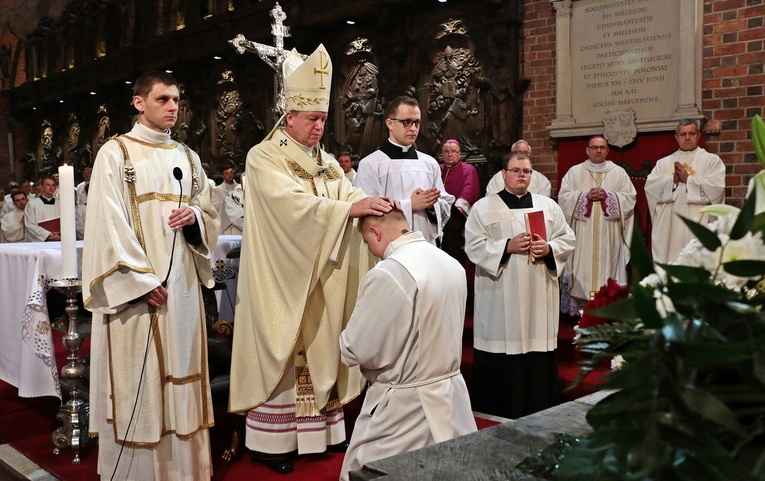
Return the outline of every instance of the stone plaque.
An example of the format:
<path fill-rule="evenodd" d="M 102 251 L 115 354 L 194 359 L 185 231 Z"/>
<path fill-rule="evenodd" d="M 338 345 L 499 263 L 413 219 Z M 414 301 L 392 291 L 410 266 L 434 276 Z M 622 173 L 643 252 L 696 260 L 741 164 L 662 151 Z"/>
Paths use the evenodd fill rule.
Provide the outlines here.
<path fill-rule="evenodd" d="M 700 20 L 701 0 L 558 0 L 552 2 L 556 10 L 556 45 L 560 54 L 557 60 L 557 115 L 550 128 L 553 137 L 602 134 L 606 119 L 627 111 L 634 112 L 634 124 L 638 131 L 672 130 L 678 119 L 686 117 L 700 118 L 701 65 L 700 60 L 701 38 Z"/>

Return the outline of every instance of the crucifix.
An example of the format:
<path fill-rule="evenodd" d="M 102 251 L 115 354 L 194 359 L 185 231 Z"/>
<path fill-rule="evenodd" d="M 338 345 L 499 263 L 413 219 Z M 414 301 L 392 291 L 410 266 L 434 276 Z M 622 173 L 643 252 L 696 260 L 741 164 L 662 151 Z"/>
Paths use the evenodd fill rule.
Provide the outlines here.
<path fill-rule="evenodd" d="M 277 1 L 269 14 L 272 18 L 271 31 L 274 41 L 274 46 L 267 45 L 247 40 L 242 34 L 238 34 L 235 38 L 229 41 L 240 55 L 246 52 L 255 53 L 275 71 L 275 105 L 274 109 L 276 117 L 278 118 L 285 113 L 286 105 L 284 93 L 284 82 L 282 69 L 282 65 L 289 51 L 284 49 L 284 38 L 290 36 L 289 29 L 284 23 L 286 15 Z M 301 54 L 301 56 L 304 60 L 307 56 Z"/>

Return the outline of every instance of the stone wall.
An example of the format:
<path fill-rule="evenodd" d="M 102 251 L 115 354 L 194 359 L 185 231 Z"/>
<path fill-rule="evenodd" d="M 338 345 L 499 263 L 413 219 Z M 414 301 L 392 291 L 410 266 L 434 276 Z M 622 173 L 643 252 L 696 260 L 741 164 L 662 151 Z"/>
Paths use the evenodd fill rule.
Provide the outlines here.
<path fill-rule="evenodd" d="M 763 113 L 765 76 L 765 21 L 765 0 L 704 0 L 702 111 L 709 121 L 707 126 L 706 149 L 721 156 L 727 167 L 726 198 L 728 203 L 739 206 L 745 195 L 748 181 L 760 168 L 753 153 L 750 129 L 751 116 Z M 523 137 L 531 142 L 536 167 L 550 178 L 557 194 L 557 150 L 546 129 L 555 116 L 555 13 L 549 0 L 524 0 L 525 20 L 523 28 L 523 76 L 531 79 L 531 84 L 524 96 Z"/>

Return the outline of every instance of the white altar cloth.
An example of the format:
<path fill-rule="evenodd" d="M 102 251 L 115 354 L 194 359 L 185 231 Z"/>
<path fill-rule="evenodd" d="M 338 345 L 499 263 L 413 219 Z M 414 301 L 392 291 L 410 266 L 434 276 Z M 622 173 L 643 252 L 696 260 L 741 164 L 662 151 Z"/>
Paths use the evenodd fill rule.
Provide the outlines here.
<path fill-rule="evenodd" d="M 61 278 L 62 269 L 61 242 L 43 242 L 39 243 L 0 243 L 0 379 L 18 388 L 20 397 L 61 396 L 51 328 L 45 294 L 51 281 Z M 211 260 L 217 281 L 226 282 L 232 300 L 236 302 L 236 288 L 239 259 L 226 259 L 227 252 L 241 245 L 241 236 L 220 236 Z M 221 300 L 219 290 L 218 299 L 221 318 L 233 320 L 233 306 L 229 306 L 228 299 Z M 81 274 L 81 263 L 82 241 L 77 241 L 78 269 Z"/>

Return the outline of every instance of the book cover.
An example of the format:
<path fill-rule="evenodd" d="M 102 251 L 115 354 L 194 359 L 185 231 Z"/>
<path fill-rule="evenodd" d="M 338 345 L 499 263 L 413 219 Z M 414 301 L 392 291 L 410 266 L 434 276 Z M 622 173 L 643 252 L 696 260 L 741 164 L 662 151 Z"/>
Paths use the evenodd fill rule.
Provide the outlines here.
<path fill-rule="evenodd" d="M 542 210 L 525 213 L 526 230 L 531 235 L 533 241 L 533 235 L 536 234 L 546 241 L 547 240 L 544 213 Z M 530 251 L 528 257 L 528 263 L 532 263 L 533 259 Z"/>
<path fill-rule="evenodd" d="M 60 234 L 61 230 L 60 223 L 60 218 L 54 218 L 52 219 L 46 220 L 38 223 L 38 227 L 39 226 L 48 231 L 52 233 Z"/>

